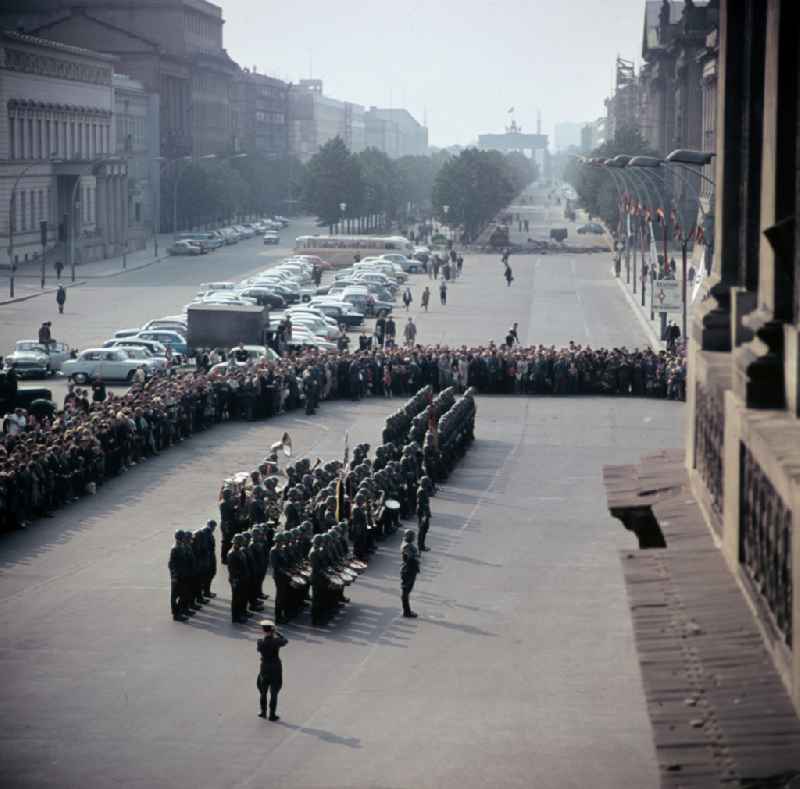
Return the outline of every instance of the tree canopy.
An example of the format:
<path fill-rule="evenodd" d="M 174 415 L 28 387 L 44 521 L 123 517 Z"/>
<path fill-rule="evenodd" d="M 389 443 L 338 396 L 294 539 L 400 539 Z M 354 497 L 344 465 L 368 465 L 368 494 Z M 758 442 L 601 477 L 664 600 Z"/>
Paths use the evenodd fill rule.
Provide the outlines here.
<path fill-rule="evenodd" d="M 485 225 L 518 194 L 537 177 L 536 163 L 521 154 L 515 153 L 504 155 L 497 151 L 485 151 L 471 148 L 464 151 L 457 157 L 449 159 L 440 169 L 435 179 L 433 191 L 434 212 L 439 220 L 463 226 L 467 239 L 474 239 Z M 443 210 L 446 204 L 448 211 Z"/>
<path fill-rule="evenodd" d="M 575 188 L 581 203 L 591 214 L 602 217 L 609 226 L 615 227 L 619 218 L 618 204 L 624 182 L 621 175 L 614 175 L 605 168 L 582 165 L 577 159 L 571 159 L 565 168 L 564 177 Z M 654 155 L 638 128 L 629 127 L 618 130 L 614 138 L 605 142 L 590 153 L 590 157 L 608 159 L 620 154 L 632 156 L 639 155 Z M 648 181 L 642 181 L 646 176 L 637 176 L 625 174 L 624 179 L 636 178 L 637 190 L 641 195 L 645 183 L 648 187 L 648 191 L 652 193 L 654 186 Z"/>

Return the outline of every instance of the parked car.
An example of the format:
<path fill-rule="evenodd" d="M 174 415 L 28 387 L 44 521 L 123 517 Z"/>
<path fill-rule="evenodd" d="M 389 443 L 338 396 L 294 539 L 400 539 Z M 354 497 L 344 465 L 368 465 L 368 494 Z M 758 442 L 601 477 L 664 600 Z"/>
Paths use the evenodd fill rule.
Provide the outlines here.
<path fill-rule="evenodd" d="M 145 348 L 155 358 L 166 357 L 166 346 L 161 343 L 156 341 L 127 338 L 117 340 L 113 339 L 106 341 L 103 345 L 104 348 L 115 347 L 120 347 L 124 349 L 135 348 Z"/>
<path fill-rule="evenodd" d="M 187 341 L 183 335 L 173 331 L 155 329 L 141 331 L 139 334 L 135 335 L 137 339 L 154 340 L 159 342 L 166 346 L 171 348 L 172 352 L 186 358 L 189 353 Z"/>
<path fill-rule="evenodd" d="M 317 309 L 324 314 L 336 320 L 340 324 L 344 324 L 348 329 L 360 327 L 364 321 L 364 314 L 352 309 L 351 305 L 346 302 L 342 302 L 316 298 L 311 300 L 309 306 Z"/>
<path fill-rule="evenodd" d="M 279 215 L 275 215 L 272 220 L 278 223 L 283 227 L 288 227 L 290 223 L 289 219 L 283 216 Z"/>
<path fill-rule="evenodd" d="M 136 336 L 143 329 L 140 327 L 138 328 L 132 328 L 119 330 L 114 333 L 113 338 L 115 339 L 119 339 Z"/>
<path fill-rule="evenodd" d="M 255 235 L 255 231 L 251 228 L 246 227 L 243 225 L 233 225 L 233 229 L 239 234 L 241 238 L 250 238 Z"/>
<path fill-rule="evenodd" d="M 216 249 L 224 245 L 224 241 L 214 233 L 182 233 L 176 236 L 176 240 L 186 240 L 197 244 L 207 250 L 211 250 Z"/>
<path fill-rule="evenodd" d="M 166 370 L 167 366 L 167 360 L 165 356 L 161 355 L 157 356 L 150 352 L 146 347 L 131 345 L 122 345 L 120 346 L 115 346 L 123 349 L 130 359 L 138 360 L 142 364 L 148 365 L 152 371 Z"/>
<path fill-rule="evenodd" d="M 271 288 L 254 286 L 246 288 L 241 291 L 241 296 L 255 299 L 257 304 L 261 306 L 266 306 L 272 309 L 284 309 L 286 306 L 286 301 L 278 292 Z"/>
<path fill-rule="evenodd" d="M 47 376 L 61 369 L 63 362 L 70 357 L 70 348 L 64 343 L 53 341 L 47 345 L 41 344 L 33 340 L 20 340 L 15 343 L 15 350 L 5 358 L 5 370 L 13 369 L 19 377 Z"/>
<path fill-rule="evenodd" d="M 169 255 L 177 256 L 182 255 L 195 256 L 204 254 L 207 250 L 194 241 L 186 240 L 178 240 L 169 246 L 167 252 L 168 250 Z"/>
<path fill-rule="evenodd" d="M 237 243 L 239 239 L 239 235 L 230 227 L 222 227 L 217 232 L 222 236 L 224 240 L 227 245 L 231 245 Z"/>
<path fill-rule="evenodd" d="M 183 334 L 188 330 L 188 325 L 186 321 L 175 318 L 162 318 L 152 320 L 143 325 L 141 330 L 165 329 L 166 330 L 176 331 Z"/>
<path fill-rule="evenodd" d="M 99 378 L 105 381 L 132 381 L 135 372 L 144 362 L 140 359 L 132 359 L 123 348 L 89 348 L 80 353 L 77 358 L 66 360 L 62 367 L 63 373 L 76 383 L 86 383 L 95 378 Z M 153 370 L 153 364 L 145 362 L 146 374 L 151 374 Z"/>
<path fill-rule="evenodd" d="M 280 236 L 278 232 L 274 231 L 266 231 L 263 236 L 263 243 L 266 245 L 278 245 L 280 242 Z"/>

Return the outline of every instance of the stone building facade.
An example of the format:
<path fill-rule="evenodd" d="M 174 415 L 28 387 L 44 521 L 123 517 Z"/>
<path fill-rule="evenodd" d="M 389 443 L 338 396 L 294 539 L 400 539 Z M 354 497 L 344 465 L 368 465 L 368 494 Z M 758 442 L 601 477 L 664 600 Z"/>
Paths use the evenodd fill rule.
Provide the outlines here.
<path fill-rule="evenodd" d="M 695 309 L 690 327 L 686 461 L 699 502 L 729 565 L 752 604 L 766 643 L 800 712 L 800 584 L 795 576 L 800 564 L 800 228 L 798 212 L 800 205 L 800 24 L 795 0 L 720 0 L 717 41 L 715 161 L 715 234 L 710 297 Z"/>
<path fill-rule="evenodd" d="M 6 264 L 23 265 L 41 256 L 40 222 L 47 221 L 46 254 L 68 262 L 72 253 L 77 261 L 99 258 L 120 250 L 125 233 L 127 174 L 126 164 L 115 155 L 113 56 L 9 31 L 0 34 L 0 218 L 0 232 L 6 239 L 0 259 Z M 13 257 L 9 259 L 9 248 L 13 240 Z"/>
<path fill-rule="evenodd" d="M 160 0 L 142 7 L 125 0 L 8 0 L 0 11 L 0 23 L 15 28 L 21 24 L 28 33 L 117 56 L 117 70 L 142 83 L 146 92 L 160 96 L 160 150 L 165 157 L 230 153 L 234 144 L 230 106 L 235 95 L 234 82 L 240 70 L 222 46 L 223 17 L 220 7 L 204 0 Z"/>
<path fill-rule="evenodd" d="M 374 147 L 382 151 L 392 158 L 398 157 L 428 155 L 428 129 L 421 124 L 406 109 L 371 107 L 365 114 L 365 147 Z"/>
<path fill-rule="evenodd" d="M 259 73 L 254 69 L 242 69 L 236 81 L 236 102 L 232 111 L 234 143 L 234 150 L 260 154 L 270 158 L 284 158 L 288 155 L 289 145 L 289 128 L 288 124 L 289 102 L 289 85 L 281 80 Z"/>
<path fill-rule="evenodd" d="M 289 145 L 291 154 L 305 162 L 315 155 L 324 144 L 337 136 L 341 137 L 351 152 L 358 153 L 366 148 L 366 136 L 365 113 L 363 106 L 356 104 L 337 100 L 324 95 L 322 80 L 313 80 L 302 80 L 296 85 L 291 86 L 289 92 Z"/>

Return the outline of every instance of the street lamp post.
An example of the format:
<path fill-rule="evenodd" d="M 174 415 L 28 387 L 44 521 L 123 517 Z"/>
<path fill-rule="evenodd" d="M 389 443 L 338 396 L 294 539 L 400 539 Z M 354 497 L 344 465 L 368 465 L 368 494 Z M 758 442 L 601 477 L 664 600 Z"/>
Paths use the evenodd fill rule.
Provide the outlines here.
<path fill-rule="evenodd" d="M 337 227 L 341 224 L 345 217 L 344 217 L 347 207 L 347 202 L 340 202 L 339 206 L 340 212 L 340 219 Z"/>

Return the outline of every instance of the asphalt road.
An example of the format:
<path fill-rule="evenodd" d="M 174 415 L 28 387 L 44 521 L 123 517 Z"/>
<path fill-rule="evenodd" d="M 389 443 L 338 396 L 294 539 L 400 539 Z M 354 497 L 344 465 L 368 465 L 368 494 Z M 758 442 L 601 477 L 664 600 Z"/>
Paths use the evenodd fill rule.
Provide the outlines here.
<path fill-rule="evenodd" d="M 604 398 L 480 398 L 476 444 L 434 501 L 430 546 L 412 601 L 421 618 L 407 621 L 399 615 L 399 538 L 387 542 L 349 592 L 352 602 L 327 628 L 312 629 L 306 615 L 285 629 L 284 682 L 277 725 L 260 720 L 257 714 L 255 627 L 233 627 L 228 619 L 229 590 L 223 575 L 214 582 L 219 597 L 188 624 L 173 623 L 169 613 L 167 559 L 174 529 L 200 526 L 212 515 L 221 478 L 255 465 L 282 431 L 289 430 L 299 455 L 339 457 L 346 430 L 352 442 L 377 442 L 383 420 L 398 402 L 325 403 L 313 419 L 291 414 L 262 424 L 221 426 L 137 467 L 87 498 L 20 533 L 0 538 L 0 676 L 0 754 L 4 787 L 351 787 L 471 789 L 475 787 L 656 787 L 658 777 L 617 551 L 635 543 L 604 510 L 601 465 L 633 461 L 645 452 L 680 443 L 683 406 L 674 402 Z M 601 256 L 512 260 L 517 280 L 507 289 L 496 258 L 468 258 L 463 279 L 452 285 L 448 306 L 420 316 L 421 342 L 437 339 L 459 345 L 500 337 L 513 318 L 529 341 L 640 345 L 644 341 Z"/>

